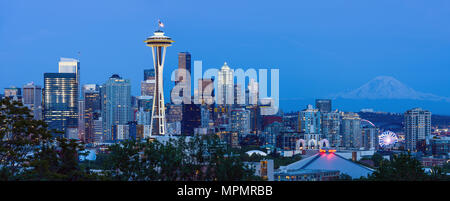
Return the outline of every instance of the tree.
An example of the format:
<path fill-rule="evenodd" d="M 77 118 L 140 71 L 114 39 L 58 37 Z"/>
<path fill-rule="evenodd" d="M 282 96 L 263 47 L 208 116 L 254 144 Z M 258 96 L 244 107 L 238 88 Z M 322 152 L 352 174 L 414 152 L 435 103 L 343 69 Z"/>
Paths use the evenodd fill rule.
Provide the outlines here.
<path fill-rule="evenodd" d="M 368 177 L 369 180 L 384 181 L 419 181 L 428 180 L 430 176 L 426 175 L 420 162 L 414 158 L 409 154 L 403 154 L 398 155 L 394 155 L 391 161 L 387 160 L 382 160 L 378 168 L 373 174 Z"/>
<path fill-rule="evenodd" d="M 22 103 L 6 98 L 0 101 L 0 180 L 91 180 L 97 177 L 87 172 L 80 167 L 78 161 L 78 157 L 84 149 L 83 145 L 73 140 L 52 137 L 52 133 L 60 133 L 56 131 L 49 131 L 47 125 L 44 121 L 34 120 L 29 109 L 23 106 Z"/>
<path fill-rule="evenodd" d="M 371 159 L 374 163 L 374 166 L 377 167 L 378 167 L 383 159 L 383 156 L 379 153 L 377 152 L 373 154 L 371 158 Z"/>
<path fill-rule="evenodd" d="M 127 141 L 114 145 L 109 148 L 110 152 L 108 159 L 110 166 L 105 169 L 108 174 L 112 178 L 117 180 L 136 181 L 145 181 L 149 180 L 158 181 L 204 181 L 225 180 L 230 181 L 254 179 L 253 175 L 253 171 L 247 168 L 242 161 L 239 156 L 228 153 L 216 135 L 211 136 L 198 136 L 187 139 L 185 137 L 171 138 L 164 142 L 152 141 L 141 142 L 133 141 Z"/>
<path fill-rule="evenodd" d="M 51 134 L 47 129 L 47 125 L 42 121 L 33 120 L 31 112 L 27 107 L 23 107 L 22 103 L 16 101 L 12 101 L 8 98 L 5 98 L 0 101 L 0 180 L 18 180 L 18 175 L 24 172 L 29 161 L 33 159 L 33 154 L 39 152 L 39 147 L 48 144 L 51 140 Z"/>

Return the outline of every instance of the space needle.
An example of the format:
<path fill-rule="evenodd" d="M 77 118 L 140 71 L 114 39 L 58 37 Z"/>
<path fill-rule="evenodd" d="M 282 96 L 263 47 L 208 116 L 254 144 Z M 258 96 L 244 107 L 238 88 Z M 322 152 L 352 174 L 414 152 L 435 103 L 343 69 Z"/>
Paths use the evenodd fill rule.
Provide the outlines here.
<path fill-rule="evenodd" d="M 174 42 L 170 37 L 164 35 L 164 32 L 159 29 L 153 33 L 155 34 L 149 37 L 144 41 L 146 45 L 152 48 L 152 54 L 154 63 L 155 75 L 155 87 L 153 99 L 152 115 L 151 120 L 151 135 L 165 135 L 165 110 L 163 90 L 163 71 L 166 49 L 168 47 Z M 160 28 L 164 26 L 162 22 L 158 21 L 158 27 Z"/>

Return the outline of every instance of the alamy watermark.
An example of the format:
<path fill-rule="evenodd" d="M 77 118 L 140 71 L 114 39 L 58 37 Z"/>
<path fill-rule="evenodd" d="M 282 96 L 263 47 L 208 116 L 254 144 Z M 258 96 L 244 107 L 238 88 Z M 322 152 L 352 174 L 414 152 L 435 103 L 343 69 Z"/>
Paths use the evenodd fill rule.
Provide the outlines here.
<path fill-rule="evenodd" d="M 270 97 L 268 89 L 268 69 L 257 69 L 249 68 L 245 71 L 241 68 L 233 69 L 229 68 L 226 63 L 221 69 L 214 68 L 210 68 L 203 72 L 202 61 L 194 61 L 194 67 L 190 73 L 185 69 L 179 69 L 172 71 L 171 80 L 175 81 L 176 85 L 171 92 L 171 101 L 175 104 L 211 104 L 215 103 L 221 105 L 230 105 L 234 104 L 243 105 L 261 105 L 261 115 L 273 115 L 277 113 L 279 108 L 279 69 L 270 69 Z M 192 97 L 191 83 L 192 73 L 194 80 L 193 95 Z M 248 84 L 245 83 L 247 78 Z"/>

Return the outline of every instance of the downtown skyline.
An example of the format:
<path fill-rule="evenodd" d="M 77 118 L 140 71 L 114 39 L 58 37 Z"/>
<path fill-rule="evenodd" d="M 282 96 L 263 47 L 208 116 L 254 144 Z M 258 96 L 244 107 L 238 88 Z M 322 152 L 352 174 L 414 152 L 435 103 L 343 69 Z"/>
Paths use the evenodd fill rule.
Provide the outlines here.
<path fill-rule="evenodd" d="M 445 34 L 450 31 L 444 24 L 449 17 L 444 11 L 449 5 L 443 1 L 422 5 L 420 1 L 389 3 L 385 1 L 374 4 L 353 2 L 350 6 L 336 10 L 336 3 L 330 2 L 328 6 L 302 2 L 298 3 L 291 2 L 293 8 L 265 3 L 257 4 L 255 8 L 246 10 L 248 2 L 241 8 L 223 4 L 212 5 L 207 2 L 198 1 L 189 5 L 180 1 L 174 10 L 166 3 L 136 1 L 123 5 L 80 2 L 70 3 L 64 7 L 87 14 L 83 16 L 58 11 L 58 5 L 47 2 L 38 5 L 24 4 L 20 2 L 4 2 L 0 37 L 0 60 L 1 72 L 0 87 L 6 88 L 12 85 L 19 87 L 31 81 L 43 86 L 43 72 L 56 72 L 58 58 L 63 57 L 78 58 L 77 52 L 81 52 L 81 85 L 94 83 L 102 84 L 114 73 L 131 80 L 132 94 L 138 96 L 143 69 L 152 68 L 151 51 L 142 46 L 142 39 L 157 29 L 155 21 L 160 18 L 165 24 L 164 30 L 176 39 L 177 44 L 167 51 L 164 75 L 165 98 L 174 85 L 168 78 L 177 65 L 177 53 L 187 51 L 192 54 L 192 60 L 202 60 L 204 69 L 219 68 L 225 61 L 233 68 L 280 68 L 280 107 L 287 111 L 303 109 L 306 104 L 285 108 L 283 100 L 326 98 L 331 94 L 357 88 L 375 77 L 382 75 L 392 76 L 416 90 L 450 98 L 447 88 L 450 84 L 447 78 L 450 61 L 446 56 L 449 51 L 449 41 Z M 34 13 L 32 6 L 54 8 L 54 14 Z M 145 14 L 145 9 L 153 5 L 161 6 L 162 10 Z M 275 15 L 263 16 L 272 5 Z M 103 11 L 106 17 L 101 17 L 95 14 L 96 9 Z M 30 21 L 26 28 L 18 25 L 26 20 Z M 433 114 L 446 113 L 433 108 Z M 396 14 L 395 10 L 403 10 L 402 15 Z M 357 13 L 361 19 L 351 18 Z M 223 11 L 223 15 L 210 13 Z M 294 13 L 295 8 L 304 12 Z M 426 10 L 433 8 L 433 15 Z M 210 19 L 202 19 L 207 13 Z M 371 6 L 378 8 L 367 10 Z M 228 45 L 235 41 L 240 41 L 232 45 Z M 410 32 L 407 37 L 402 34 Z M 245 14 L 245 18 L 238 17 Z"/>
<path fill-rule="evenodd" d="M 40 2 L 18 0 L 0 3 L 0 181 L 80 181 L 153 182 L 168 181 L 185 183 L 184 187 L 168 183 L 157 186 L 171 191 L 166 193 L 150 186 L 157 194 L 187 196 L 221 197 L 256 196 L 289 195 L 297 191 L 283 192 L 272 187 L 291 181 L 354 181 L 361 182 L 384 181 L 450 181 L 450 78 L 450 26 L 450 2 L 437 0 L 430 3 L 423 0 L 380 0 L 375 2 L 355 0 L 309 2 L 305 1 L 235 1 L 219 2 L 207 0 L 182 1 L 132 0 L 128 1 L 44 0 Z M 221 181 L 262 181 L 258 184 L 220 184 Z M 192 186 L 192 181 L 211 181 Z M 207 185 L 220 185 L 221 191 Z M 102 194 L 96 186 L 93 192 Z"/>

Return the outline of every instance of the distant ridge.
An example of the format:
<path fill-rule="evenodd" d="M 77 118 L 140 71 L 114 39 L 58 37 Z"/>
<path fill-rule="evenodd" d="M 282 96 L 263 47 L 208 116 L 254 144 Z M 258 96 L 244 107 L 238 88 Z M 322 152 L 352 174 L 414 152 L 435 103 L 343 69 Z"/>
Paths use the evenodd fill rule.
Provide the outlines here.
<path fill-rule="evenodd" d="M 390 76 L 378 76 L 360 87 L 356 89 L 349 92 L 345 92 L 332 95 L 330 96 L 333 98 L 358 99 L 405 99 L 420 100 L 443 101 L 450 102 L 450 98 L 438 96 L 433 94 L 420 92 L 416 91 L 394 78 Z"/>

